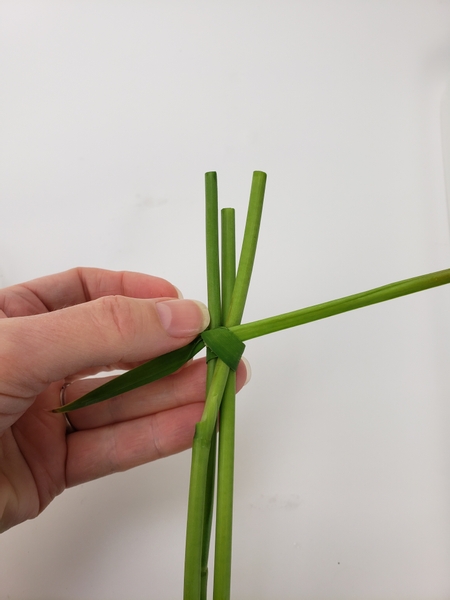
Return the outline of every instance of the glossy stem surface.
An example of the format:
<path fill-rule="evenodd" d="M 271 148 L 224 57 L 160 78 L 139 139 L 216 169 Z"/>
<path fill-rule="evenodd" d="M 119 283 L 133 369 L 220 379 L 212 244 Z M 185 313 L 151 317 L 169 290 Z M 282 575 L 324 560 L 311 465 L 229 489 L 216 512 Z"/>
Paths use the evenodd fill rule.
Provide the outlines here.
<path fill-rule="evenodd" d="M 210 328 L 219 327 L 222 323 L 222 315 L 220 281 L 219 225 L 218 192 L 217 176 L 216 172 L 207 172 L 205 176 L 205 225 L 206 255 L 207 289 L 208 307 L 210 315 Z M 206 600 L 207 596 L 208 574 L 208 567 L 214 500 L 217 436 L 213 434 L 210 446 L 206 480 L 203 525 L 202 556 L 201 561 L 201 600 Z M 207 368 L 206 395 L 209 390 L 217 360 L 207 348 Z"/>
<path fill-rule="evenodd" d="M 216 533 L 215 548 L 213 600 L 229 600 L 231 588 L 232 544 L 234 470 L 236 377 L 235 371 L 230 371 L 224 393 L 220 409 L 219 428 L 219 440 L 217 478 Z M 222 209 L 222 308 L 224 316 L 228 313 L 235 281 L 236 260 L 235 253 L 235 226 L 234 211 L 230 209 Z"/>
<path fill-rule="evenodd" d="M 450 269 L 447 269 L 393 283 L 363 292 L 276 316 L 236 326 L 231 326 L 230 329 L 240 340 L 244 341 L 307 323 L 393 299 L 450 283 Z"/>
<path fill-rule="evenodd" d="M 230 368 L 218 358 L 210 388 L 208 392 L 201 421 L 196 425 L 193 443 L 186 540 L 184 600 L 199 600 L 201 596 L 201 578 L 202 546 L 204 523 L 205 493 L 208 469 L 209 451 L 212 437 L 215 431 L 218 414 Z M 256 171 L 253 175 L 248 211 L 237 276 L 232 295 L 230 308 L 225 325 L 239 324 L 242 317 L 249 287 L 251 274 L 255 257 L 265 189 L 266 174 Z"/>

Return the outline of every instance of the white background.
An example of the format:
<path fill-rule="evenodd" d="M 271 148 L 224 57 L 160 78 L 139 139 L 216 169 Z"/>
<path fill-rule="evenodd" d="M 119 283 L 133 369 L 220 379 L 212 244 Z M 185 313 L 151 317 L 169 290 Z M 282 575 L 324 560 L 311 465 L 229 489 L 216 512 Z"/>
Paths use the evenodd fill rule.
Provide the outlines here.
<path fill-rule="evenodd" d="M 450 254 L 440 119 L 441 99 L 450 78 L 450 4 L 449 0 L 161 1 L 114 0 L 4 1 L 0 1 L 0 118 L 1 160 L 0 279 L 3 286 L 80 265 L 145 271 L 172 280 L 186 296 L 205 300 L 203 232 L 203 173 L 218 171 L 221 206 L 235 206 L 241 233 L 253 169 L 269 173 L 258 257 L 244 321 L 253 320 L 450 266 Z M 450 595 L 450 289 L 441 288 L 247 343 L 254 378 L 238 399 L 233 598 L 241 600 L 353 600 L 448 599 Z M 171 600 L 181 598 L 187 490 L 191 455 L 187 453 L 67 491 L 38 518 L 5 533 L 0 540 L 0 598 L 15 600 Z"/>

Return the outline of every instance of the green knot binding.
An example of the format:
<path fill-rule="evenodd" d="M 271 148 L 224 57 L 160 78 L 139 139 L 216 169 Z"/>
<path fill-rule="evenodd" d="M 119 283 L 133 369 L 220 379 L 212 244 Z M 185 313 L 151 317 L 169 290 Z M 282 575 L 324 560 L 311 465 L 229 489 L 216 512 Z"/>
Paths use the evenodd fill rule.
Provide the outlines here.
<path fill-rule="evenodd" d="M 211 330 L 207 330 L 202 333 L 201 336 L 206 345 L 212 353 L 223 361 L 231 370 L 236 371 L 245 348 L 245 344 L 231 331 L 225 327 L 219 327 Z"/>

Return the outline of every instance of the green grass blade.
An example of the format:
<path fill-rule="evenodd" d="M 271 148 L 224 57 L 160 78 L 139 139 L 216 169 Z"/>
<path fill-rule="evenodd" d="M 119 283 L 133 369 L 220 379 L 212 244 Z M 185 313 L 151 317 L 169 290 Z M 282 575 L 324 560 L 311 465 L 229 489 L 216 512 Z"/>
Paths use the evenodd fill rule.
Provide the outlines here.
<path fill-rule="evenodd" d="M 54 409 L 53 412 L 60 413 L 68 412 L 94 404 L 106 400 L 157 380 L 173 373 L 179 369 L 206 346 L 200 336 L 188 345 L 147 362 L 121 375 L 74 401 L 58 408 Z"/>
<path fill-rule="evenodd" d="M 234 334 L 227 327 L 219 327 L 213 330 L 208 330 L 202 333 L 201 336 L 208 348 L 218 357 L 229 366 L 231 370 L 236 371 L 245 348 L 245 344 Z"/>

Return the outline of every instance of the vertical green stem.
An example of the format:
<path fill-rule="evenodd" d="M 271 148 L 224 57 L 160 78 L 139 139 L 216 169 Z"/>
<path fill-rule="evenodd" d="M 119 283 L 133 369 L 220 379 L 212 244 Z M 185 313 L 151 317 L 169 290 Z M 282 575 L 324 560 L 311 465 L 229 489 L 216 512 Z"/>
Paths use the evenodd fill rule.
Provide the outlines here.
<path fill-rule="evenodd" d="M 204 502 L 203 519 L 203 536 L 202 545 L 201 568 L 201 600 L 207 600 L 208 568 L 210 544 L 213 512 L 216 468 L 217 442 L 217 436 L 214 432 L 210 443 L 206 477 L 205 498 Z M 213 359 L 215 364 L 217 359 Z"/>
<path fill-rule="evenodd" d="M 221 325 L 222 321 L 220 290 L 219 230 L 218 219 L 218 196 L 217 173 L 208 171 L 205 175 L 205 207 L 207 288 L 208 306 L 211 320 L 210 327 L 215 328 Z M 206 479 L 204 510 L 201 573 L 201 600 L 206 600 L 207 594 L 208 572 L 208 565 L 214 498 L 214 493 L 216 462 L 216 435 L 213 434 L 210 445 Z M 207 349 L 207 370 L 206 393 L 209 391 L 217 359 L 211 356 L 209 349 Z"/>
<path fill-rule="evenodd" d="M 249 204 L 243 242 L 235 284 L 231 300 L 230 307 L 225 323 L 227 327 L 237 325 L 241 322 L 249 287 L 256 252 L 256 248 L 260 226 L 267 175 L 264 173 L 256 170 L 253 175 Z"/>
<path fill-rule="evenodd" d="M 221 230 L 222 236 L 222 291 L 222 321 L 224 322 L 230 307 L 236 276 L 236 260 L 235 227 L 235 210 L 231 208 L 224 208 L 221 212 L 221 222 L 222 226 Z"/>
<path fill-rule="evenodd" d="M 234 461 L 235 415 L 236 373 L 230 370 L 221 405 L 219 424 L 219 443 L 218 466 L 215 551 L 213 600 L 229 600 L 231 585 L 232 533 L 233 503 Z M 222 309 L 224 316 L 228 313 L 235 281 L 236 260 L 235 253 L 235 232 L 234 209 L 222 209 Z"/>
<path fill-rule="evenodd" d="M 198 433 L 198 423 L 193 443 L 188 506 L 188 514 L 186 534 L 185 566 L 184 581 L 184 600 L 200 600 L 202 591 L 201 569 L 203 552 L 203 539 L 205 496 L 205 489 L 210 451 L 210 444 L 204 445 Z"/>
<path fill-rule="evenodd" d="M 217 417 L 228 377 L 229 369 L 221 360 L 218 359 L 206 401 L 202 419 L 196 426 L 193 444 L 186 539 L 184 600 L 199 600 L 201 596 L 201 567 L 205 498 L 210 443 L 216 427 Z M 266 175 L 261 172 L 255 172 L 253 176 L 251 192 L 240 262 L 231 301 L 231 307 L 225 324 L 229 326 L 239 324 L 244 310 L 256 249 L 265 187 Z"/>
<path fill-rule="evenodd" d="M 184 591 L 184 600 L 199 600 L 201 596 L 201 572 L 205 501 L 205 495 L 211 440 L 215 432 L 218 412 L 228 377 L 229 369 L 221 360 L 218 359 L 211 384 L 206 400 L 204 412 L 201 421 L 196 425 L 193 443 L 189 493 L 186 538 Z"/>
<path fill-rule="evenodd" d="M 210 328 L 215 328 L 221 325 L 220 275 L 219 245 L 218 202 L 218 197 L 217 174 L 214 172 L 209 172 L 205 174 L 205 210 L 206 232 L 206 254 L 207 286 L 208 304 L 211 320 Z"/>

